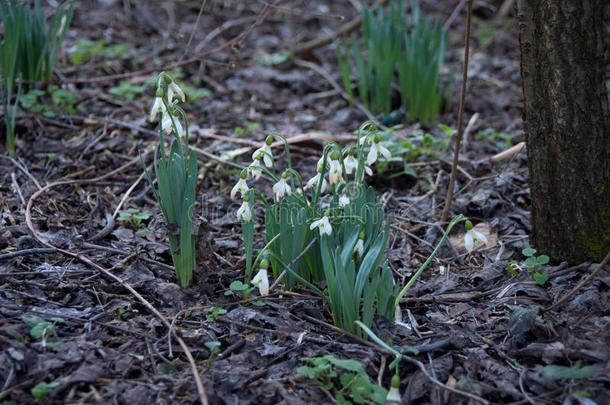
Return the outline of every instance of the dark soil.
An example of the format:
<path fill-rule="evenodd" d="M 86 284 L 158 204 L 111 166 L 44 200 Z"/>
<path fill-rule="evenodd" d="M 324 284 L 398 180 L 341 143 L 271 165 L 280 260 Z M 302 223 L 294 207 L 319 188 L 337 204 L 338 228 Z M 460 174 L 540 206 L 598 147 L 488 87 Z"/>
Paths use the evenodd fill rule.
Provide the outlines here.
<path fill-rule="evenodd" d="M 199 20 L 199 1 L 81 1 L 76 4 L 74 18 L 57 65 L 57 84 L 77 96 L 72 113 L 58 110 L 53 118 L 25 111 L 17 120 L 17 158 L 0 157 L 0 402 L 22 404 L 37 403 L 30 390 L 40 382 L 60 383 L 47 394 L 49 404 L 85 403 L 162 404 L 199 402 L 197 389 L 186 355 L 157 316 L 122 285 L 84 261 L 84 257 L 124 280 L 169 320 L 192 352 L 210 404 L 335 403 L 337 392 L 296 373 L 306 357 L 332 356 L 360 361 L 372 381 L 389 389 L 392 357 L 381 348 L 331 328 L 332 318 L 323 300 L 304 287 L 290 293 L 278 286 L 260 307 L 226 294 L 232 281 L 242 279 L 245 265 L 240 225 L 234 214 L 240 203 L 228 197 L 240 168 L 248 164 L 252 149 L 274 130 L 289 138 L 305 134 L 292 151 L 298 171 L 313 175 L 324 135 L 345 141 L 367 119 L 363 112 L 347 103 L 323 75 L 305 66 L 313 63 L 341 84 L 334 45 L 317 48 L 278 65 L 267 66 L 259 61 L 326 34 L 358 16 L 354 1 L 282 1 L 259 26 L 252 26 L 266 2 L 208 1 Z M 474 135 L 488 128 L 511 135 L 510 145 L 523 141 L 518 41 L 513 12 L 497 24 L 494 20 L 502 1 L 475 2 L 466 120 L 479 113 L 462 151 L 452 215 L 466 214 L 490 240 L 468 255 L 463 246 L 463 226 L 456 227 L 451 239 L 402 301 L 400 323 L 377 318 L 373 330 L 396 347 L 415 346 L 420 352 L 399 364 L 404 404 L 456 404 L 476 402 L 433 383 L 431 379 L 495 403 L 609 404 L 610 372 L 609 267 L 556 310 L 536 315 L 535 308 L 553 305 L 597 266 L 549 262 L 542 269 L 550 279 L 540 287 L 526 271 L 513 278 L 506 269 L 509 260 L 524 260 L 521 251 L 528 246 L 530 196 L 525 152 L 494 164 L 489 159 L 509 145 Z M 127 100 L 115 91 L 121 80 L 96 80 L 109 75 L 144 71 L 123 80 L 134 86 L 143 86 L 169 65 L 211 51 L 253 27 L 241 41 L 183 66 L 181 82 L 210 93 L 185 105 L 200 164 L 196 219 L 202 222 L 198 242 L 199 257 L 194 282 L 185 290 L 177 286 L 169 252 L 166 227 L 139 162 L 105 179 L 52 186 L 32 201 L 32 224 L 45 241 L 74 255 L 45 250 L 26 225 L 26 204 L 38 189 L 56 181 L 96 179 L 118 168 L 159 143 L 155 126 L 147 121 L 154 90 L 151 85 Z M 393 218 L 387 257 L 397 282 L 403 286 L 426 259 L 440 238 L 438 220 L 445 200 L 453 148 L 406 163 L 417 175 L 389 176 L 403 168 L 394 166 L 370 179 Z M 465 12 L 463 8 L 452 22 L 443 80 L 460 89 Z M 109 234 L 92 241 L 126 194 L 122 209 L 133 208 L 153 213 L 140 230 L 118 221 Z M 125 45 L 116 55 L 98 54 L 76 66 L 69 61 L 79 39 Z M 586 379 L 555 379 L 542 376 L 543 367 L 550 365 L 596 367 L 596 374 Z M 32 336 L 23 316 L 37 316 L 46 321 L 60 317 L 45 342 Z M 446 0 L 421 5 L 430 16 L 446 21 L 460 1 Z M 442 113 L 437 122 L 456 128 L 458 93 L 450 93 L 451 109 Z M 229 163 L 210 158 L 245 146 L 250 150 Z M 394 132 L 398 141 L 422 127 L 414 123 Z M 220 353 L 214 357 L 205 342 L 220 341 Z M 436 123 L 422 128 L 437 137 L 443 136 Z M 263 223 L 263 211 L 257 213 L 257 223 Z M 48 95 L 40 101 L 52 106 Z"/>

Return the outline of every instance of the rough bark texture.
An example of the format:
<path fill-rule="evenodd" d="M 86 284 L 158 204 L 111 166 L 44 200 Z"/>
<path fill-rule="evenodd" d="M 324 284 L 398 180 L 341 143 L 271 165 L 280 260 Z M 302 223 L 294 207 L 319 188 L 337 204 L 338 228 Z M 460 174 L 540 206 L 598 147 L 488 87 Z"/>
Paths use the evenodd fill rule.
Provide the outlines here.
<path fill-rule="evenodd" d="M 532 228 L 531 243 L 540 252 L 559 260 L 567 260 L 573 263 L 588 260 L 601 261 L 610 248 L 610 117 L 605 82 L 604 6 L 602 0 L 517 0 L 524 101 L 524 114 L 532 206 Z"/>

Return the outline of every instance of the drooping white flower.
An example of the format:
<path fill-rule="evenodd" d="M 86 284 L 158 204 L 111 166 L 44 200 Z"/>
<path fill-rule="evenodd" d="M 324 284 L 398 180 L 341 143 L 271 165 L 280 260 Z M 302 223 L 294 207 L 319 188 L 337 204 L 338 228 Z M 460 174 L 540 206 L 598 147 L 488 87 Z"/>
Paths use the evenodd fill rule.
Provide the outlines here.
<path fill-rule="evenodd" d="M 357 170 L 358 165 L 358 161 L 353 155 L 349 155 L 344 159 L 344 163 L 347 176 L 348 175 Z"/>
<path fill-rule="evenodd" d="M 172 80 L 168 85 L 168 100 L 169 104 L 171 104 L 173 99 L 174 93 L 178 94 L 184 103 L 186 99 L 185 94 L 181 88 L 177 85 L 175 81 Z"/>
<path fill-rule="evenodd" d="M 369 165 L 373 164 L 377 159 L 380 153 L 383 155 L 385 159 L 390 159 L 391 155 L 390 151 L 378 142 L 375 140 L 373 140 L 369 152 L 367 156 L 366 164 Z"/>
<path fill-rule="evenodd" d="M 356 253 L 359 259 L 361 259 L 363 255 L 364 251 L 364 243 L 363 239 L 359 239 L 356 244 L 354 248 L 354 253 Z"/>
<path fill-rule="evenodd" d="M 152 122 L 160 111 L 162 112 L 162 117 L 165 117 L 167 112 L 165 108 L 165 106 L 163 102 L 162 97 L 155 97 L 153 105 L 151 109 L 149 120 Z"/>
<path fill-rule="evenodd" d="M 246 222 L 250 222 L 252 219 L 252 212 L 251 212 L 249 203 L 245 198 L 240 207 L 237 211 L 236 215 L 237 215 L 238 220 L 242 220 Z"/>
<path fill-rule="evenodd" d="M 394 375 L 391 381 L 391 385 L 386 398 L 386 404 L 391 405 L 399 405 L 402 403 L 402 399 L 399 390 L 400 383 L 400 379 L 398 375 Z"/>
<path fill-rule="evenodd" d="M 350 201 L 349 197 L 345 194 L 341 194 L 338 201 L 339 205 L 339 206 L 344 207 L 350 203 Z"/>
<path fill-rule="evenodd" d="M 162 122 L 162 126 L 166 134 L 172 133 L 174 129 L 172 124 L 172 120 L 169 114 L 166 114 L 163 119 Z M 181 138 L 185 133 L 183 128 L 178 118 L 179 117 L 174 116 L 173 121 L 176 127 L 178 134 Z"/>
<path fill-rule="evenodd" d="M 307 189 L 314 187 L 317 187 L 320 180 L 321 173 L 318 172 L 318 173 L 307 182 L 304 188 Z M 328 185 L 327 181 L 323 178 L 322 179 L 321 193 L 325 192 L 328 186 Z"/>
<path fill-rule="evenodd" d="M 273 136 L 267 136 L 263 145 L 263 146 L 256 150 L 252 155 L 252 159 L 256 161 L 257 157 L 261 158 L 265 164 L 266 168 L 271 168 L 273 165 L 273 156 L 271 148 L 271 144 L 273 143 Z"/>
<path fill-rule="evenodd" d="M 330 164 L 329 173 L 329 183 L 331 184 L 335 184 L 343 180 L 342 177 L 342 171 L 340 163 L 338 160 L 331 158 L 330 161 L 329 166 Z"/>
<path fill-rule="evenodd" d="M 249 188 L 246 182 L 245 176 L 240 176 L 240 178 L 236 185 L 233 188 L 230 194 L 231 198 L 235 198 L 235 195 L 239 192 L 243 197 L 245 194 L 249 189 Z"/>
<path fill-rule="evenodd" d="M 466 221 L 465 228 L 466 226 L 467 231 L 464 237 L 464 241 L 466 250 L 470 253 L 473 251 L 475 242 L 480 241 L 487 245 L 488 240 L 485 235 L 473 229 L 473 225 L 470 221 Z"/>
<path fill-rule="evenodd" d="M 248 167 L 248 175 L 252 177 L 256 180 L 257 180 L 261 177 L 262 173 L 262 169 L 260 168 L 261 164 L 261 158 L 259 154 Z"/>
<path fill-rule="evenodd" d="M 269 282 L 268 278 L 267 269 L 261 268 L 259 271 L 251 281 L 252 284 L 256 285 L 259 289 L 260 295 L 265 296 L 269 294 Z"/>
<path fill-rule="evenodd" d="M 320 219 L 312 222 L 311 226 L 310 224 L 310 229 L 312 230 L 317 227 L 319 229 L 320 235 L 321 236 L 325 234 L 330 235 L 331 235 L 332 231 L 332 227 L 329 221 L 329 219 L 327 215 L 326 214 Z"/>
<path fill-rule="evenodd" d="M 284 195 L 288 195 L 287 196 L 291 194 L 291 188 L 288 184 L 286 180 L 287 176 L 285 172 L 280 179 L 272 188 L 273 192 L 276 196 L 276 199 L 279 201 Z"/>

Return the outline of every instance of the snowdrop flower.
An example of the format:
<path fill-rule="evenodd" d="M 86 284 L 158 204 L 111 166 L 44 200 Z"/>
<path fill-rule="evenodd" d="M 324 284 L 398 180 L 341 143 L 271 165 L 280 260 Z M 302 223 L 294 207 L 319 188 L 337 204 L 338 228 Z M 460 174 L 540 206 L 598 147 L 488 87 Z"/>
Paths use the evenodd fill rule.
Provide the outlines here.
<path fill-rule="evenodd" d="M 252 219 L 252 213 L 250 209 L 249 201 L 249 197 L 246 195 L 244 195 L 242 204 L 238 210 L 237 211 L 237 216 L 238 220 L 242 220 L 246 222 L 250 222 Z"/>
<path fill-rule="evenodd" d="M 233 188 L 230 194 L 231 198 L 234 198 L 238 191 L 240 194 L 241 192 L 242 198 L 245 194 L 249 189 L 249 188 L 246 182 L 247 174 L 247 172 L 245 168 L 240 174 L 240 178 L 236 185 Z"/>
<path fill-rule="evenodd" d="M 248 174 L 256 180 L 257 180 L 261 177 L 262 173 L 262 169 L 260 168 L 261 164 L 261 156 L 257 155 L 254 159 L 252 163 L 248 166 Z M 259 166 L 260 167 L 255 167 L 255 166 Z"/>
<path fill-rule="evenodd" d="M 358 257 L 358 259 L 361 259 L 363 255 L 364 251 L 364 244 L 365 234 L 363 230 L 359 235 L 359 238 L 354 248 L 354 253 L 356 253 Z"/>
<path fill-rule="evenodd" d="M 254 161 L 258 157 L 262 156 L 262 158 L 267 168 L 271 168 L 273 165 L 273 157 L 271 147 L 272 142 L 273 144 L 273 139 L 271 136 L 267 136 L 264 145 L 253 153 L 252 158 Z"/>
<path fill-rule="evenodd" d="M 268 263 L 267 259 L 262 259 L 260 266 L 259 271 L 251 281 L 251 283 L 257 286 L 259 290 L 261 296 L 265 296 L 269 294 L 269 283 L 267 270 L 268 268 Z"/>
<path fill-rule="evenodd" d="M 162 122 L 162 126 L 166 134 L 170 134 L 174 131 L 174 127 L 172 124 L 172 119 L 169 114 L 166 114 L 163 119 Z M 185 135 L 185 131 L 180 122 L 177 115 L 173 115 L 173 123 L 175 124 L 178 135 L 179 136 L 181 137 Z"/>
<path fill-rule="evenodd" d="M 330 159 L 329 166 L 330 164 L 329 173 L 329 184 L 335 184 L 342 180 L 342 171 L 340 163 L 338 160 L 338 151 L 333 151 Z"/>
<path fill-rule="evenodd" d="M 485 235 L 473 229 L 473 225 L 471 221 L 467 220 L 465 224 L 465 227 L 467 231 L 464 240 L 466 250 L 471 253 L 474 247 L 475 241 L 480 241 L 487 244 L 487 239 Z"/>
<path fill-rule="evenodd" d="M 288 184 L 286 180 L 287 178 L 287 174 L 288 173 L 284 172 L 281 177 L 279 181 L 272 187 L 273 193 L 275 194 L 278 201 L 285 195 L 287 195 L 287 196 L 291 194 L 291 188 Z"/>
<path fill-rule="evenodd" d="M 168 98 L 169 104 L 171 104 L 173 99 L 174 93 L 178 94 L 184 103 L 186 99 L 185 94 L 181 88 L 177 85 L 175 81 L 172 80 L 168 85 Z"/>
<path fill-rule="evenodd" d="M 341 194 L 339 198 L 339 206 L 344 207 L 350 203 L 349 197 L 345 194 Z"/>
<path fill-rule="evenodd" d="M 390 151 L 382 145 L 380 143 L 380 139 L 379 135 L 375 135 L 372 141 L 371 146 L 369 152 L 367 156 L 366 164 L 369 165 L 373 164 L 377 159 L 378 155 L 381 153 L 385 159 L 390 159 L 391 155 Z"/>
<path fill-rule="evenodd" d="M 332 231 L 332 227 L 329 221 L 328 216 L 328 212 L 326 212 L 322 218 L 318 220 L 312 222 L 310 226 L 310 230 L 312 230 L 317 227 L 319 229 L 320 235 L 321 236 L 325 234 L 330 235 L 331 235 Z"/>
<path fill-rule="evenodd" d="M 321 174 L 319 170 L 318 173 L 308 181 L 304 187 L 306 190 L 313 187 L 317 187 L 318 184 L 320 180 Z M 321 193 L 325 192 L 328 186 L 328 185 L 327 181 L 323 178 L 322 179 Z"/>
<path fill-rule="evenodd" d="M 401 396 L 399 390 L 400 383 L 400 379 L 398 375 L 393 375 L 391 382 L 391 386 L 386 397 L 386 403 L 389 405 L 398 405 L 402 403 Z"/>
<path fill-rule="evenodd" d="M 350 150 L 348 156 L 344 159 L 344 163 L 347 176 L 348 175 L 357 170 L 358 164 L 358 160 L 355 158 L 353 154 L 353 150 Z"/>
<path fill-rule="evenodd" d="M 158 88 L 156 92 L 155 100 L 151 109 L 149 120 L 152 122 L 160 111 L 162 112 L 162 116 L 164 117 L 168 114 L 167 113 L 163 100 L 164 92 L 162 88 Z"/>

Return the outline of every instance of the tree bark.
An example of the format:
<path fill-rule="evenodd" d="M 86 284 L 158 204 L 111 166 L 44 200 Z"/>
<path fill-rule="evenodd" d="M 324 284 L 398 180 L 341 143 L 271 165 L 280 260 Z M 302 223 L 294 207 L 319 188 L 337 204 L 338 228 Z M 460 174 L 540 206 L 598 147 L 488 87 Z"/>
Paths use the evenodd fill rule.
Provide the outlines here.
<path fill-rule="evenodd" d="M 537 250 L 556 259 L 576 263 L 588 260 L 601 261 L 610 249 L 610 118 L 605 80 L 606 66 L 605 49 L 604 2 L 600 0 L 517 0 L 524 102 L 524 115 L 532 207 L 532 232 L 530 241 Z"/>

